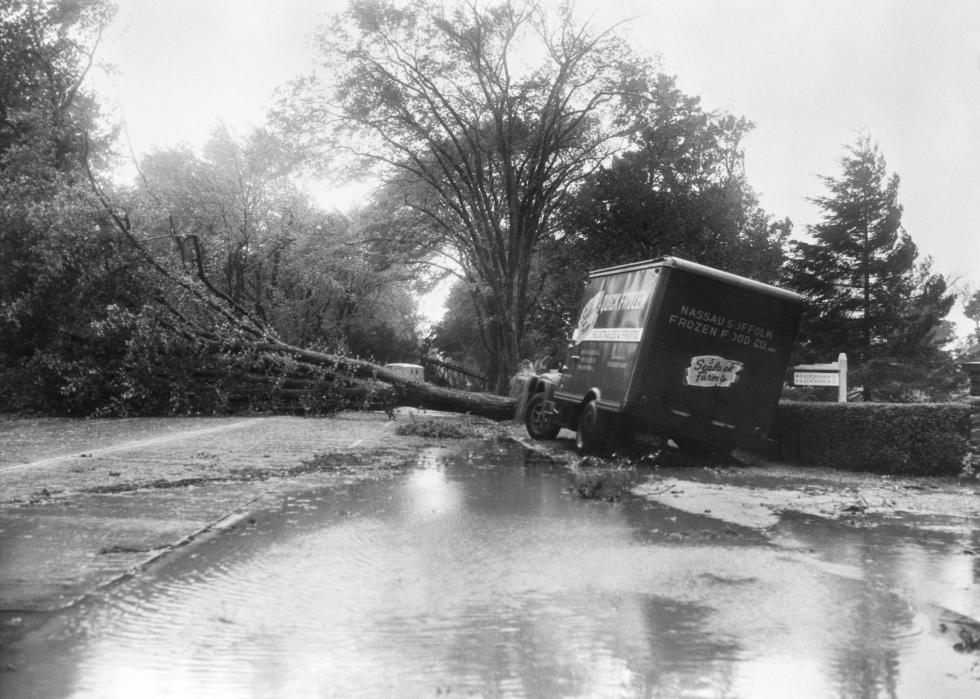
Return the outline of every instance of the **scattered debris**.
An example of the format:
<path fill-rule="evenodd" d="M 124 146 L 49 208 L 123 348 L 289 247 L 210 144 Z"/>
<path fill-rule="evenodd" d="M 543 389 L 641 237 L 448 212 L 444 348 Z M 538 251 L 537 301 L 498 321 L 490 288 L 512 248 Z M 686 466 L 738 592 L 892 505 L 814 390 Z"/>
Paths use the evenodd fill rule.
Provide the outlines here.
<path fill-rule="evenodd" d="M 953 644 L 953 650 L 962 653 L 969 653 L 980 652 L 980 622 L 970 617 L 945 609 L 940 616 L 938 626 L 940 633 L 946 634 L 955 631 L 955 637 L 960 639 Z"/>
<path fill-rule="evenodd" d="M 581 497 L 589 499 L 599 499 L 611 502 L 618 501 L 629 492 L 639 478 L 639 474 L 634 467 L 611 464 L 598 457 L 587 456 L 572 466 L 573 486 L 576 493 Z"/>
<path fill-rule="evenodd" d="M 26 500 L 14 499 L 11 502 L 21 505 L 49 505 L 59 503 L 65 503 L 67 499 L 60 490 L 52 490 L 47 487 L 42 487 L 41 489 L 33 491 Z"/>
<path fill-rule="evenodd" d="M 440 439 L 483 439 L 501 436 L 505 433 L 498 423 L 488 419 L 454 415 L 450 418 L 430 418 L 420 419 L 411 414 L 408 421 L 397 424 L 395 428 L 395 433 L 401 436 L 415 436 Z"/>

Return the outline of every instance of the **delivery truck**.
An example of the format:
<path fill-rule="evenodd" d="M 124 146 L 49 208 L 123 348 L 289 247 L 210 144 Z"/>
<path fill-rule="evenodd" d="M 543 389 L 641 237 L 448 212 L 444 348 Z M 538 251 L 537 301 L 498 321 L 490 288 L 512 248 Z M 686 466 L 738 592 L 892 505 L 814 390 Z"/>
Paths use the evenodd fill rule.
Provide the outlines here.
<path fill-rule="evenodd" d="M 761 450 L 771 444 L 770 431 L 803 307 L 802 297 L 787 290 L 674 257 L 663 258 L 591 271 L 565 365 L 559 375 L 533 377 L 529 383 L 524 423 L 532 439 L 553 439 L 564 426 L 576 432 L 576 448 L 583 453 L 597 450 L 609 441 L 631 440 L 661 445 L 667 440 L 694 448 L 710 446 L 729 452 L 737 446 Z"/>

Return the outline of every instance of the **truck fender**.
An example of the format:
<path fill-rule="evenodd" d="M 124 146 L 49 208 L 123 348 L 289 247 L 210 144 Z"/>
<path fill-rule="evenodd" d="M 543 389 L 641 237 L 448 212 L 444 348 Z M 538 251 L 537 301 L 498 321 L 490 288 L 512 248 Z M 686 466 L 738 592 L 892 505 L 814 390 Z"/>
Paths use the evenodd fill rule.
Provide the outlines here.
<path fill-rule="evenodd" d="M 527 398 L 529 398 L 537 393 L 544 392 L 546 400 L 552 400 L 555 390 L 555 384 L 547 379 L 538 376 L 534 376 L 530 380 L 527 387 Z"/>

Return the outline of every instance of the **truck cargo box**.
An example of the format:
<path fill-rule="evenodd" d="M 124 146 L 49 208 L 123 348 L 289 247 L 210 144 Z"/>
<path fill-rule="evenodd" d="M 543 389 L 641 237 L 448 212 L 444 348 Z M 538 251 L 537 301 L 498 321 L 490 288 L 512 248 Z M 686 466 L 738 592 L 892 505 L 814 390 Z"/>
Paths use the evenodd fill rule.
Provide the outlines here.
<path fill-rule="evenodd" d="M 579 450 L 589 450 L 610 435 L 647 439 L 670 438 L 678 441 L 758 448 L 766 444 L 802 310 L 802 297 L 792 292 L 674 257 L 591 271 L 565 370 L 557 382 L 532 381 L 528 420 L 529 433 L 539 438 L 551 436 L 562 426 L 576 429 Z"/>

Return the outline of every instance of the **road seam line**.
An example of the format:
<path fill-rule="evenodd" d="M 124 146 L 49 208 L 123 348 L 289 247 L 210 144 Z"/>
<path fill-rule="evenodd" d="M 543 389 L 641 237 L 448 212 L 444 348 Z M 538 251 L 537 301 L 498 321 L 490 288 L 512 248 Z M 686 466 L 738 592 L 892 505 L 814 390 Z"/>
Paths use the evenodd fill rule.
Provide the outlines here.
<path fill-rule="evenodd" d="M 185 432 L 181 432 L 94 449 L 23 463 L 0 467 L 0 473 L 7 473 L 30 467 L 46 466 L 70 459 L 89 457 L 131 449 L 157 445 L 179 439 L 191 438 L 202 435 L 238 429 L 255 424 L 255 420 L 261 420 L 265 418 L 251 418 L 251 419 L 228 424 Z"/>

